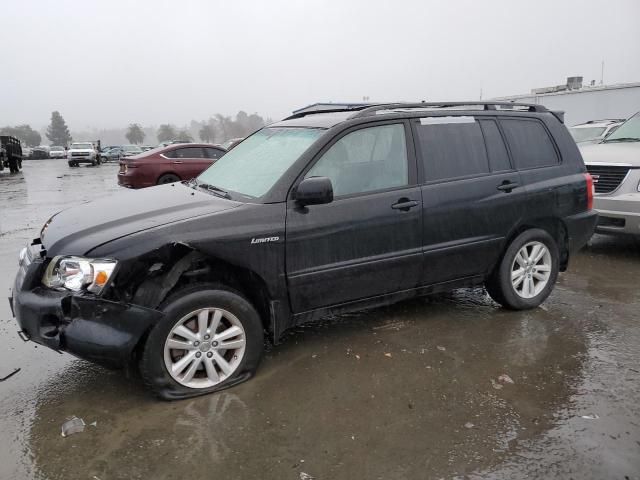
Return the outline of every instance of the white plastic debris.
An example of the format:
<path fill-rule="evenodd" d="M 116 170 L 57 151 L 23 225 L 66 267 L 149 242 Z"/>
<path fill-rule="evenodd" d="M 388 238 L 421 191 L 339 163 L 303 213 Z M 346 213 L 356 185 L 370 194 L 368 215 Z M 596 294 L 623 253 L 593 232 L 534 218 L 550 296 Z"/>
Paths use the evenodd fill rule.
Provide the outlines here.
<path fill-rule="evenodd" d="M 512 384 L 516 383 L 506 374 L 503 374 L 498 377 L 498 381 L 501 383 L 506 384 Z"/>
<path fill-rule="evenodd" d="M 588 419 L 592 420 L 595 419 L 599 419 L 600 417 L 596 414 L 593 414 L 589 415 L 584 415 L 580 417 L 583 419 Z"/>
<path fill-rule="evenodd" d="M 441 351 L 446 351 L 446 348 L 443 346 L 437 346 L 437 349 Z"/>
<path fill-rule="evenodd" d="M 304 472 L 300 472 L 299 477 L 300 480 L 313 480 L 316 478 Z"/>
<path fill-rule="evenodd" d="M 499 390 L 503 388 L 503 385 L 502 385 L 498 383 L 492 378 L 491 377 L 490 381 L 494 389 Z"/>
<path fill-rule="evenodd" d="M 61 433 L 62 437 L 66 437 L 73 434 L 83 432 L 86 424 L 83 419 L 74 416 L 63 424 Z"/>
<path fill-rule="evenodd" d="M 466 422 L 468 423 L 465 423 L 464 427 L 468 429 L 470 429 L 474 427 L 474 424 L 470 422 Z"/>

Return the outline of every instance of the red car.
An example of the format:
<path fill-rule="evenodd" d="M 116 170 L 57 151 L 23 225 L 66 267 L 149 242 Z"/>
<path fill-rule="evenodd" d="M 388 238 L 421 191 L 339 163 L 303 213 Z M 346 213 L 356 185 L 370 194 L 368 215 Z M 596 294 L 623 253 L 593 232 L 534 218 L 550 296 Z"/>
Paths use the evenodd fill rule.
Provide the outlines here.
<path fill-rule="evenodd" d="M 149 150 L 143 153 L 121 159 L 118 180 L 119 185 L 130 188 L 142 188 L 160 184 L 172 183 L 196 177 L 219 158 L 226 153 L 225 149 L 215 145 L 191 143 L 187 144 L 174 144 Z"/>

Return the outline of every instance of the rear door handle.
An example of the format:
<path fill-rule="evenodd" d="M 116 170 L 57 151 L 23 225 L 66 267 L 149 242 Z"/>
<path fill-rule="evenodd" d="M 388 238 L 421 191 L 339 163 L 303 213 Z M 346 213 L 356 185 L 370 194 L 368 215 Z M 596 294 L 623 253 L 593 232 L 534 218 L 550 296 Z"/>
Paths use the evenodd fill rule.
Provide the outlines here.
<path fill-rule="evenodd" d="M 505 181 L 503 182 L 498 187 L 497 185 L 497 189 L 506 193 L 510 193 L 513 189 L 519 186 L 519 184 L 515 182 Z"/>
<path fill-rule="evenodd" d="M 395 210 L 408 211 L 412 208 L 417 206 L 420 202 L 410 200 L 410 199 L 405 198 L 401 198 L 398 202 L 392 205 L 391 204 L 391 208 Z"/>

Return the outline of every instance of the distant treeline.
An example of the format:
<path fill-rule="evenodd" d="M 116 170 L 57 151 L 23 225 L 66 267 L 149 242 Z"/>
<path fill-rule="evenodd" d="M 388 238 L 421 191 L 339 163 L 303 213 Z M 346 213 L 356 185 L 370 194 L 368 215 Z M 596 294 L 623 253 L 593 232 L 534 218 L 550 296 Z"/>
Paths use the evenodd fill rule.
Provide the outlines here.
<path fill-rule="evenodd" d="M 100 140 L 103 146 L 133 143 L 152 145 L 169 140 L 200 141 L 208 143 L 221 143 L 232 138 L 244 137 L 272 121 L 255 113 L 251 114 L 241 111 L 233 117 L 216 114 L 208 119 L 200 121 L 193 120 L 187 125 L 179 126 L 169 123 L 156 126 L 144 126 L 134 123 L 122 128 L 79 130 L 70 129 L 71 141 L 93 141 Z M 0 129 L 0 135 L 12 135 L 19 139 L 26 145 L 31 147 L 42 145 L 44 139 L 46 143 L 59 144 L 64 144 L 64 140 L 69 138 L 69 129 L 65 133 L 66 125 L 63 118 L 58 112 L 53 112 L 51 124 L 40 132 L 32 129 L 29 125 L 7 126 Z"/>

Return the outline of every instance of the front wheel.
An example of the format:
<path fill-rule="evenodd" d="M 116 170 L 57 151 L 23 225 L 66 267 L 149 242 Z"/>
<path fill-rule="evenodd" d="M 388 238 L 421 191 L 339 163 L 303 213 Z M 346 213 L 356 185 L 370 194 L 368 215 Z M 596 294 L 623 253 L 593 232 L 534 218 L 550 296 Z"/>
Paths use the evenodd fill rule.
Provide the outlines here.
<path fill-rule="evenodd" d="M 546 231 L 539 229 L 530 229 L 520 234 L 511 242 L 498 266 L 486 282 L 486 288 L 491 297 L 506 308 L 517 310 L 531 309 L 540 305 L 550 294 L 555 284 L 559 271 L 559 252 L 556 242 Z"/>
<path fill-rule="evenodd" d="M 182 289 L 172 295 L 161 308 L 165 315 L 151 331 L 142 352 L 140 370 L 146 385 L 160 397 L 167 400 L 185 398 L 209 393 L 224 389 L 249 379 L 254 373 L 261 359 L 264 346 L 262 323 L 256 310 L 243 296 L 222 286 L 201 285 Z"/>

